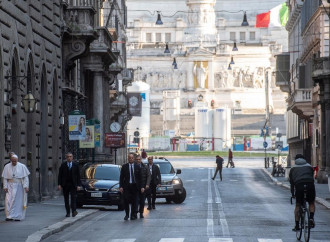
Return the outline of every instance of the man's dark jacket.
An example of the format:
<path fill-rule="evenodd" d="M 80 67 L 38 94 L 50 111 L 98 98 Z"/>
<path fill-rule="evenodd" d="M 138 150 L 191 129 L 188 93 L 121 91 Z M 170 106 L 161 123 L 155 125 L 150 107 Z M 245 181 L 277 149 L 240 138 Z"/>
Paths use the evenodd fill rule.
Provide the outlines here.
<path fill-rule="evenodd" d="M 125 189 L 128 189 L 129 185 L 130 178 L 129 163 L 127 163 L 122 166 L 120 176 L 120 188 L 121 186 L 124 190 L 125 192 Z M 134 175 L 136 183 L 137 189 L 140 190 L 141 188 L 141 168 L 135 163 L 133 163 L 134 167 Z"/>
<path fill-rule="evenodd" d="M 150 183 L 154 185 L 162 184 L 161 183 L 161 174 L 158 166 L 154 164 L 152 166 L 151 181 Z M 147 166 L 147 169 L 149 169 L 149 163 Z"/>
<path fill-rule="evenodd" d="M 291 187 L 291 192 L 293 195 L 294 188 L 297 184 L 304 183 L 314 183 L 314 171 L 312 166 L 308 163 L 307 163 L 305 159 L 300 158 L 295 160 L 295 165 L 290 169 L 289 178 L 290 183 Z"/>
<path fill-rule="evenodd" d="M 148 165 L 146 165 L 141 162 L 140 165 L 141 163 L 141 188 L 146 188 L 146 185 L 150 186 L 151 177 L 150 172 L 147 166 Z"/>
<path fill-rule="evenodd" d="M 67 161 L 64 161 L 61 165 L 59 170 L 58 181 L 58 185 L 61 185 L 61 187 L 64 187 L 68 185 L 68 177 L 71 175 L 68 173 L 72 172 L 71 174 L 72 178 L 71 183 L 74 187 L 75 188 L 77 188 L 77 186 L 81 186 L 80 174 L 79 169 L 78 163 L 72 161 L 72 165 L 71 170 L 68 168 Z"/>

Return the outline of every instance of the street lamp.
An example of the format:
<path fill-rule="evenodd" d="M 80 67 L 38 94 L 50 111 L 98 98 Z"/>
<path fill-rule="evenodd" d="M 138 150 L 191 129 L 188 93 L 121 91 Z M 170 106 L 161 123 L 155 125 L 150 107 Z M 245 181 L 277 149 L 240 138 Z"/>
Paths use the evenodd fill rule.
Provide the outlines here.
<path fill-rule="evenodd" d="M 29 90 L 27 94 L 25 94 L 21 101 L 22 106 L 25 113 L 33 113 L 35 110 L 36 100 L 31 91 Z M 24 80 L 29 77 L 27 76 L 5 76 L 5 79 L 16 80 L 14 79 L 22 78 L 22 79 L 18 81 L 18 86 L 11 90 L 11 92 L 17 89 L 21 90 L 23 93 L 23 89 L 21 87 L 23 80 Z M 16 107 L 15 104 L 12 104 L 13 107 Z"/>
<path fill-rule="evenodd" d="M 25 95 L 22 101 L 23 108 L 24 112 L 29 113 L 31 113 L 35 111 L 35 107 L 36 101 L 34 97 L 31 92 L 30 90 L 28 93 L 28 94 Z"/>
<path fill-rule="evenodd" d="M 156 25 L 163 25 L 163 23 L 161 19 L 161 14 L 160 13 L 162 12 L 158 11 L 157 12 L 157 18 Z"/>

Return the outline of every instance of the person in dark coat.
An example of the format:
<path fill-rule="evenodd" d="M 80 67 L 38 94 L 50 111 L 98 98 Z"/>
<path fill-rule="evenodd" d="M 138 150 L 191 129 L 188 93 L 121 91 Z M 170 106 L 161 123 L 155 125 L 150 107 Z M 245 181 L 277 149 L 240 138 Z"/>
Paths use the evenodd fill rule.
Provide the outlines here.
<path fill-rule="evenodd" d="M 148 170 L 147 165 L 143 164 L 142 159 L 143 158 L 139 155 L 137 155 L 135 159 L 136 163 L 141 169 L 141 190 L 138 192 L 136 202 L 136 215 L 139 211 L 140 215 L 140 218 L 144 218 L 143 214 L 144 210 L 146 195 L 145 197 L 146 191 L 148 188 L 149 190 L 150 182 L 151 178 L 149 168 Z"/>
<path fill-rule="evenodd" d="M 218 155 L 216 157 L 216 163 L 217 165 L 215 173 L 213 177 L 211 178 L 214 180 L 218 172 L 219 172 L 220 176 L 220 180 L 222 181 L 222 171 L 224 160 L 223 158 Z"/>
<path fill-rule="evenodd" d="M 148 210 L 155 209 L 156 193 L 156 188 L 161 186 L 161 175 L 159 167 L 157 165 L 153 164 L 153 158 L 154 157 L 150 156 L 148 158 L 148 168 L 150 172 L 151 176 L 150 189 L 147 194 L 148 204 Z"/>
<path fill-rule="evenodd" d="M 141 167 L 134 163 L 135 156 L 132 152 L 128 156 L 128 163 L 124 164 L 122 167 L 120 175 L 120 192 L 122 192 L 124 196 L 124 201 L 125 215 L 124 220 L 128 220 L 129 216 L 130 209 L 129 204 L 131 204 L 131 214 L 130 218 L 131 220 L 135 220 L 137 218 L 135 213 L 136 211 L 136 201 L 137 195 L 140 190 L 144 192 L 144 188 L 141 189 Z"/>
<path fill-rule="evenodd" d="M 61 165 L 59 170 L 58 181 L 58 188 L 59 190 L 63 189 L 64 200 L 65 204 L 66 212 L 66 217 L 70 217 L 70 207 L 72 212 L 72 217 L 75 217 L 78 213 L 76 210 L 76 203 L 77 191 L 81 186 L 80 173 L 78 164 L 74 161 L 73 160 L 73 154 L 69 152 L 66 155 L 66 161 L 64 161 Z M 69 199 L 69 195 L 71 198 L 71 206 L 70 206 Z"/>

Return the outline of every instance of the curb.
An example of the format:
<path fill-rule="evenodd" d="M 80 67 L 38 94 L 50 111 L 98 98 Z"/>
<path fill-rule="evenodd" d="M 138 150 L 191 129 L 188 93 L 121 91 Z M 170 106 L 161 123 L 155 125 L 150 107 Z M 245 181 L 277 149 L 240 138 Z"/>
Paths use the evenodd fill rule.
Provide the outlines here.
<path fill-rule="evenodd" d="M 266 170 L 268 169 L 263 168 L 263 170 L 271 179 L 276 185 L 281 186 L 289 190 L 291 189 L 289 185 L 282 183 L 284 182 L 279 182 L 276 178 L 272 177 L 272 175 Z M 325 208 L 330 209 L 330 203 L 324 199 L 322 198 L 317 197 L 316 196 L 315 201 L 318 203 L 324 206 Z"/>
<path fill-rule="evenodd" d="M 49 226 L 42 229 L 28 236 L 26 242 L 38 242 L 54 234 L 64 230 L 67 227 L 72 225 L 78 221 L 100 210 L 92 209 L 83 212 L 79 212 L 77 216 L 76 217 L 72 217 L 66 218 L 62 221 Z"/>

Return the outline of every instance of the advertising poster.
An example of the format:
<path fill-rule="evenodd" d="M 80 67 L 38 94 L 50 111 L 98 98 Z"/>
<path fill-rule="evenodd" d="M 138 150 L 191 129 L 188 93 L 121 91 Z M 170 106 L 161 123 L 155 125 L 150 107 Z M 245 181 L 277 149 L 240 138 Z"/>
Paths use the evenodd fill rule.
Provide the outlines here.
<path fill-rule="evenodd" d="M 85 139 L 86 133 L 85 135 L 86 125 L 86 116 L 84 115 L 70 115 L 68 116 L 69 132 L 69 140 L 81 140 Z"/>
<path fill-rule="evenodd" d="M 93 148 L 95 147 L 94 140 L 95 134 L 94 129 L 94 125 L 87 125 L 85 128 L 85 138 L 86 139 L 80 140 L 79 144 L 79 148 Z"/>
<path fill-rule="evenodd" d="M 125 147 L 125 133 L 106 133 L 105 136 L 105 146 L 109 148 L 120 148 Z"/>
<path fill-rule="evenodd" d="M 95 124 L 94 127 L 94 132 L 95 136 L 94 134 L 95 147 L 101 147 L 101 142 L 100 144 L 101 139 L 100 128 L 101 128 L 100 124 Z"/>
<path fill-rule="evenodd" d="M 127 93 L 128 111 L 128 113 L 132 116 L 137 116 L 141 117 L 142 107 L 142 98 L 140 94 L 141 93 Z"/>

